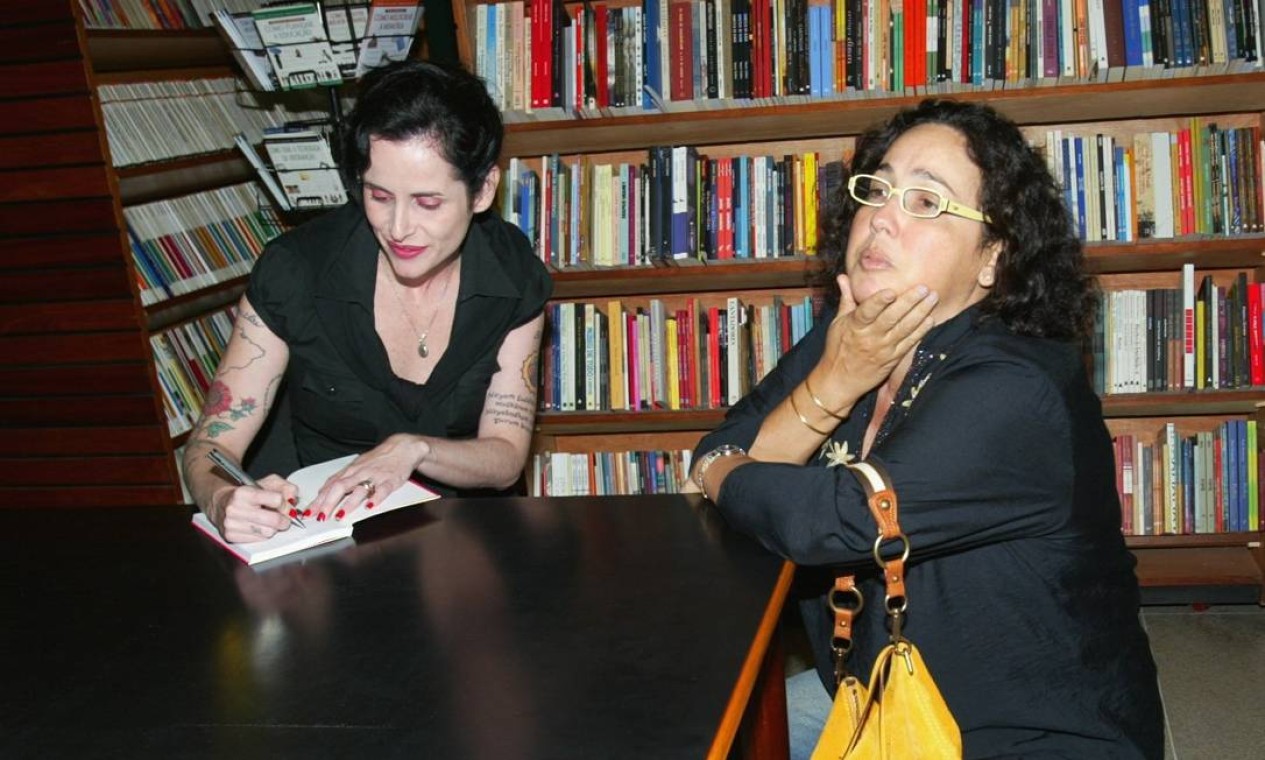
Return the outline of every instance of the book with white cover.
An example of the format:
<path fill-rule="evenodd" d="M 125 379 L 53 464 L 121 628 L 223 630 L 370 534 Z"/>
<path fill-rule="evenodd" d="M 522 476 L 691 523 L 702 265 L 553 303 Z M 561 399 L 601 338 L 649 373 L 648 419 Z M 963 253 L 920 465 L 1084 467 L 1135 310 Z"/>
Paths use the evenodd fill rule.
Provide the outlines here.
<path fill-rule="evenodd" d="M 292 526 L 263 541 L 246 543 L 231 543 L 226 541 L 207 517 L 201 511 L 193 515 L 192 525 L 250 566 L 353 536 L 354 525 L 363 520 L 399 509 L 439 498 L 439 494 L 411 480 L 368 509 L 362 506 L 349 513 L 341 520 L 329 519 L 320 522 L 311 518 L 307 519 L 303 528 Z M 312 503 L 326 480 L 352 462 L 357 455 L 350 455 L 299 469 L 289 475 L 286 479 L 298 487 L 299 492 L 297 508 L 300 512 Z"/>
<path fill-rule="evenodd" d="M 264 44 L 271 64 L 282 89 L 292 89 L 342 83 L 342 76 L 328 38 L 319 5 L 315 3 L 297 3 L 258 9 L 252 13 L 259 36 Z"/>

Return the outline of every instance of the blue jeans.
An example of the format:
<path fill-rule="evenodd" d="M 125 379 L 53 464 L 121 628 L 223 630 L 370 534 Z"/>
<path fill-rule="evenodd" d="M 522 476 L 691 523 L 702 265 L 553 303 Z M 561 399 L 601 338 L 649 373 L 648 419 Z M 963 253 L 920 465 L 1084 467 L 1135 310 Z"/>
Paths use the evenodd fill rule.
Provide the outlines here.
<path fill-rule="evenodd" d="M 832 707 L 832 696 L 824 687 L 815 669 L 809 669 L 787 679 L 786 684 L 790 760 L 810 760 L 813 751 Z"/>

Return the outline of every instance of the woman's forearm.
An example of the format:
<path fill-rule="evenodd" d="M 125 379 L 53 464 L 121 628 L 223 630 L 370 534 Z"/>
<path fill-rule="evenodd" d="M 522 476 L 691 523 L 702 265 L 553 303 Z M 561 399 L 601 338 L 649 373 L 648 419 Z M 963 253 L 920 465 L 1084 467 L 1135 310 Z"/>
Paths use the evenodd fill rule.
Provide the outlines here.
<path fill-rule="evenodd" d="M 421 457 L 416 469 L 425 476 L 457 488 L 482 488 L 505 489 L 517 482 L 525 467 L 526 456 L 508 441 L 492 436 L 460 440 L 417 436 Z"/>
<path fill-rule="evenodd" d="M 754 460 L 803 464 L 819 449 L 824 441 L 850 413 L 857 399 L 833 394 L 830 402 L 825 402 L 815 389 L 822 386 L 821 382 L 814 384 L 811 374 L 791 389 L 790 395 L 771 411 L 764 421 L 748 453 Z"/>
<path fill-rule="evenodd" d="M 218 475 L 207 455 L 212 448 L 218 448 L 236 461 L 238 457 L 232 452 L 220 447 L 203 438 L 191 437 L 185 446 L 182 458 L 182 466 L 185 485 L 198 508 L 214 520 L 216 516 L 212 514 L 215 494 L 226 488 L 231 488 L 231 484 Z"/>

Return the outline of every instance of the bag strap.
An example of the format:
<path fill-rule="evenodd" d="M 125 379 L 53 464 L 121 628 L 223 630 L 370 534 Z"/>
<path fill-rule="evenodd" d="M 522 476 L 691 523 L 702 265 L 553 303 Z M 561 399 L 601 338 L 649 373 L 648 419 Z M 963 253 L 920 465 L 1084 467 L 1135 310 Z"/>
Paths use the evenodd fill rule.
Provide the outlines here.
<path fill-rule="evenodd" d="M 900 527 L 897 495 L 889 475 L 883 467 L 873 462 L 861 461 L 846 464 L 856 477 L 866 492 L 868 506 L 880 530 L 873 546 L 873 556 L 883 575 L 886 586 L 885 608 L 892 621 L 891 635 L 893 643 L 900 641 L 903 615 L 908 605 L 904 580 L 906 563 L 910 552 L 910 543 Z M 828 598 L 835 620 L 831 644 L 835 662 L 836 684 L 841 683 L 845 676 L 844 661 L 851 649 L 853 622 L 865 604 L 856 583 L 854 574 L 839 575 Z M 880 551 L 883 544 L 891 540 L 901 541 L 902 551 L 899 557 L 885 561 Z"/>

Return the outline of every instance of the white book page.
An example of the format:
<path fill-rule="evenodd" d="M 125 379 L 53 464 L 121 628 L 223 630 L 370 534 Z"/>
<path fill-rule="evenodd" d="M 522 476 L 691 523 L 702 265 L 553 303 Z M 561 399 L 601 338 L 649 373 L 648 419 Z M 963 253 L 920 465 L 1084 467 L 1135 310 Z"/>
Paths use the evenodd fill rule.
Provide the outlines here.
<path fill-rule="evenodd" d="M 354 524 L 362 520 L 408 506 L 440 498 L 438 494 L 412 480 L 407 482 L 370 510 L 360 507 L 345 516 L 343 520 L 328 519 L 320 522 L 312 518 L 305 519 L 305 527 L 292 526 L 264 541 L 247 543 L 230 543 L 224 540 L 220 533 L 205 515 L 198 511 L 192 518 L 192 524 L 247 564 L 255 564 L 351 536 Z M 356 454 L 302 468 L 286 478 L 300 489 L 297 508 L 300 512 L 312 503 L 327 479 L 354 461 Z"/>

